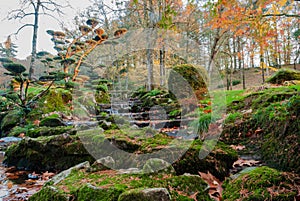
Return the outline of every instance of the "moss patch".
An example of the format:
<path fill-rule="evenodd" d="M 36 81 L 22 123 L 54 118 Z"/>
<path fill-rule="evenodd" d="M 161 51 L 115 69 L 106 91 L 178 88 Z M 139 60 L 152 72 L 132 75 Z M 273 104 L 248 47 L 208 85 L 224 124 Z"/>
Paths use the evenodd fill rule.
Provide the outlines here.
<path fill-rule="evenodd" d="M 296 187 L 300 185 L 300 178 L 296 175 L 289 173 L 280 172 L 274 169 L 266 167 L 259 167 L 249 172 L 241 174 L 237 179 L 231 180 L 228 179 L 224 182 L 223 187 L 224 188 L 223 195 L 224 200 L 255 200 L 259 201 L 268 200 L 272 200 L 283 201 L 294 200 L 299 191 Z"/>
<path fill-rule="evenodd" d="M 295 80 L 300 80 L 300 71 L 298 71 L 290 69 L 279 69 L 274 75 L 267 79 L 267 82 L 274 84 L 282 84 L 286 81 Z"/>
<path fill-rule="evenodd" d="M 59 189 L 63 189 L 66 191 L 76 195 L 76 200 L 80 200 L 81 196 L 85 195 L 89 197 L 94 196 L 94 199 L 99 200 L 118 200 L 116 198 L 123 192 L 134 191 L 138 192 L 138 189 L 153 188 L 166 188 L 169 192 L 173 200 L 193 200 L 188 197 L 197 192 L 201 200 L 211 200 L 204 189 L 208 186 L 199 176 L 186 175 L 178 176 L 174 176 L 166 174 L 145 174 L 141 175 L 135 174 L 119 174 L 115 171 L 103 171 L 91 173 L 86 173 L 85 170 L 79 170 L 75 171 L 72 171 L 71 175 L 55 186 Z"/>

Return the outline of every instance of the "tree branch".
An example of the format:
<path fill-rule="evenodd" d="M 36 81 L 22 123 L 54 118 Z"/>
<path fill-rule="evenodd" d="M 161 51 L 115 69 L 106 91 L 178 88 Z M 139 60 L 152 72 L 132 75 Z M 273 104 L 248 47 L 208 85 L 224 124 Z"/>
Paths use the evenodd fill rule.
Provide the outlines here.
<path fill-rule="evenodd" d="M 13 35 L 18 35 L 18 34 L 22 29 L 26 27 L 31 26 L 33 27 L 35 25 L 31 24 L 24 24 L 24 25 L 20 27 L 17 31 L 18 32 L 13 33 Z"/>
<path fill-rule="evenodd" d="M 300 18 L 300 15 L 294 14 L 281 13 L 279 14 L 265 14 L 261 16 L 264 17 L 280 17 L 284 16 L 287 17 Z"/>

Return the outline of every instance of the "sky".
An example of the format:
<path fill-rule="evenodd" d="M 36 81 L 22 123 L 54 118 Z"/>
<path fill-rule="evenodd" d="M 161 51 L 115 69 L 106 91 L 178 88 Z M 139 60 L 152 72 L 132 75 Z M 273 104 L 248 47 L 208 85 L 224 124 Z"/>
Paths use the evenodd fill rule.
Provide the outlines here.
<path fill-rule="evenodd" d="M 15 33 L 22 24 L 17 20 L 12 20 L 8 21 L 6 18 L 9 11 L 18 8 L 19 0 L 0 0 L 0 44 L 6 41 L 8 35 Z M 40 16 L 39 30 L 38 34 L 38 38 L 37 51 L 47 51 L 54 54 L 55 52 L 51 38 L 46 32 L 46 30 L 61 30 L 59 23 L 55 19 L 48 17 Z M 17 58 L 24 59 L 31 54 L 32 35 L 33 27 L 25 27 L 16 37 L 12 35 L 12 42 L 18 46 Z M 87 7 L 92 4 L 89 0 L 70 0 L 69 2 L 73 8 L 68 8 L 64 9 L 65 16 L 63 16 L 64 22 L 71 23 L 73 18 L 75 17 L 78 12 L 83 10 Z M 27 23 L 33 23 L 33 18 L 28 17 Z"/>

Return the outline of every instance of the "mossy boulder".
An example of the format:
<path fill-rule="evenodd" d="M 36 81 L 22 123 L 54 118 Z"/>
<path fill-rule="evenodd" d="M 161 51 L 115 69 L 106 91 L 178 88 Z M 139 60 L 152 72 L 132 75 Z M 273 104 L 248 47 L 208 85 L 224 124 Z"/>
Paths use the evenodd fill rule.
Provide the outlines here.
<path fill-rule="evenodd" d="M 81 200 L 86 200 L 105 201 L 117 201 L 120 194 L 124 191 L 123 189 L 113 188 L 103 188 L 94 186 L 90 184 L 86 184 L 86 185 L 77 190 L 77 196 L 76 196 L 78 201 Z"/>
<path fill-rule="evenodd" d="M 67 134 L 74 135 L 76 134 L 76 130 L 71 126 L 67 126 L 51 127 L 41 126 L 43 127 L 39 127 L 28 129 L 26 133 L 26 136 L 33 138 L 36 138 L 42 136 L 47 136 L 58 135 L 66 133 Z"/>
<path fill-rule="evenodd" d="M 9 112 L 4 116 L 4 117 L 1 122 L 1 126 L 2 136 L 4 136 L 3 133 L 7 133 L 7 131 L 8 131 L 20 123 L 23 118 L 24 113 L 20 110 L 13 110 Z"/>
<path fill-rule="evenodd" d="M 258 167 L 246 172 L 241 174 L 236 178 L 232 180 L 228 179 L 224 182 L 223 187 L 223 197 L 225 201 L 238 200 L 251 200 L 262 201 L 266 200 L 285 201 L 292 201 L 298 199 L 299 192 L 298 188 L 300 184 L 300 180 L 299 176 L 291 173 L 280 172 L 274 169 L 268 167 L 262 166 L 264 167 Z"/>
<path fill-rule="evenodd" d="M 80 140 L 78 136 L 71 136 L 67 134 L 60 135 L 46 137 L 32 138 L 26 138 L 17 144 L 13 145 L 7 150 L 5 159 L 4 163 L 10 166 L 15 166 L 21 169 L 25 169 L 39 171 L 60 171 L 66 169 L 84 161 L 89 161 L 93 162 L 94 160 L 86 150 Z"/>
<path fill-rule="evenodd" d="M 120 195 L 118 201 L 133 201 L 131 200 L 140 201 L 171 201 L 171 199 L 168 190 L 164 188 L 151 188 L 147 189 L 134 189 L 126 192 Z"/>
<path fill-rule="evenodd" d="M 62 119 L 58 116 L 60 115 L 54 114 L 49 116 L 48 116 L 41 120 L 40 125 L 41 126 L 51 127 L 66 126 L 66 123 L 62 121 Z"/>
<path fill-rule="evenodd" d="M 41 118 L 43 114 L 48 114 L 54 112 L 59 112 L 67 114 L 71 114 L 71 111 L 70 106 L 71 108 L 72 95 L 70 91 L 59 88 L 55 88 L 57 89 L 52 89 L 43 97 L 36 103 L 36 107 L 27 115 L 29 119 L 35 120 Z"/>
<path fill-rule="evenodd" d="M 142 169 L 143 173 L 157 173 L 157 172 L 170 174 L 174 174 L 176 173 L 174 169 L 171 164 L 161 159 L 157 158 L 152 158 L 148 160 L 147 160 L 145 164 Z"/>
<path fill-rule="evenodd" d="M 203 67 L 190 64 L 184 64 L 173 67 L 171 70 L 168 81 L 169 90 L 174 94 L 175 91 L 178 97 L 182 95 L 184 97 L 189 96 L 189 94 L 183 94 L 187 92 L 191 92 L 192 88 L 192 92 L 196 94 L 197 98 L 202 98 L 205 93 L 207 92 L 208 84 L 208 77 L 207 72 Z M 180 88 L 180 93 L 179 91 Z"/>
<path fill-rule="evenodd" d="M 267 82 L 274 84 L 282 84 L 286 81 L 296 80 L 300 80 L 300 71 L 298 71 L 290 69 L 279 69 L 274 75 L 267 79 Z"/>
<path fill-rule="evenodd" d="M 228 146 L 219 141 L 209 154 L 204 158 L 200 160 L 199 154 L 203 147 L 203 142 L 200 140 L 195 140 L 190 148 L 185 152 L 181 158 L 177 160 L 172 164 L 177 174 L 182 174 L 186 173 L 197 174 L 200 172 L 206 172 L 208 171 L 221 180 L 224 180 L 225 176 L 229 176 L 229 171 L 232 167 L 233 164 L 238 158 L 237 152 Z"/>
<path fill-rule="evenodd" d="M 166 174 L 120 174 L 120 172 L 112 170 L 107 170 L 95 172 L 88 172 L 86 168 L 82 169 L 74 169 L 66 178 L 55 184 L 53 183 L 47 183 L 40 192 L 35 195 L 37 199 L 41 196 L 44 189 L 51 185 L 60 192 L 64 192 L 73 198 L 74 201 L 87 200 L 103 201 L 110 200 L 120 201 L 121 200 L 150 200 L 148 201 L 157 200 L 182 200 L 192 201 L 191 196 L 197 194 L 197 200 L 211 200 L 206 190 L 208 186 L 198 175 L 185 175 L 177 176 Z"/>
<path fill-rule="evenodd" d="M 40 191 L 33 195 L 29 198 L 29 201 L 42 201 L 40 200 L 47 201 L 68 201 L 69 199 L 69 198 L 66 193 L 59 191 L 54 187 L 52 186 L 46 186 Z"/>

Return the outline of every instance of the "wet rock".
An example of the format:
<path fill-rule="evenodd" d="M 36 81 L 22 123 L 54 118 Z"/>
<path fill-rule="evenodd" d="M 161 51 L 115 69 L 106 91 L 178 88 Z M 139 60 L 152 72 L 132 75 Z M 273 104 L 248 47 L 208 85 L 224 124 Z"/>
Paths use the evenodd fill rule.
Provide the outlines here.
<path fill-rule="evenodd" d="M 9 146 L 12 144 L 16 143 L 22 140 L 22 138 L 14 137 L 3 137 L 5 138 L 0 138 L 0 150 L 4 150 Z"/>
<path fill-rule="evenodd" d="M 131 200 L 140 201 L 146 201 L 144 200 L 151 201 L 171 201 L 171 198 L 169 193 L 167 189 L 163 188 L 147 188 L 149 189 L 138 190 L 134 189 L 121 194 L 118 200 L 119 201 L 133 201 Z"/>

